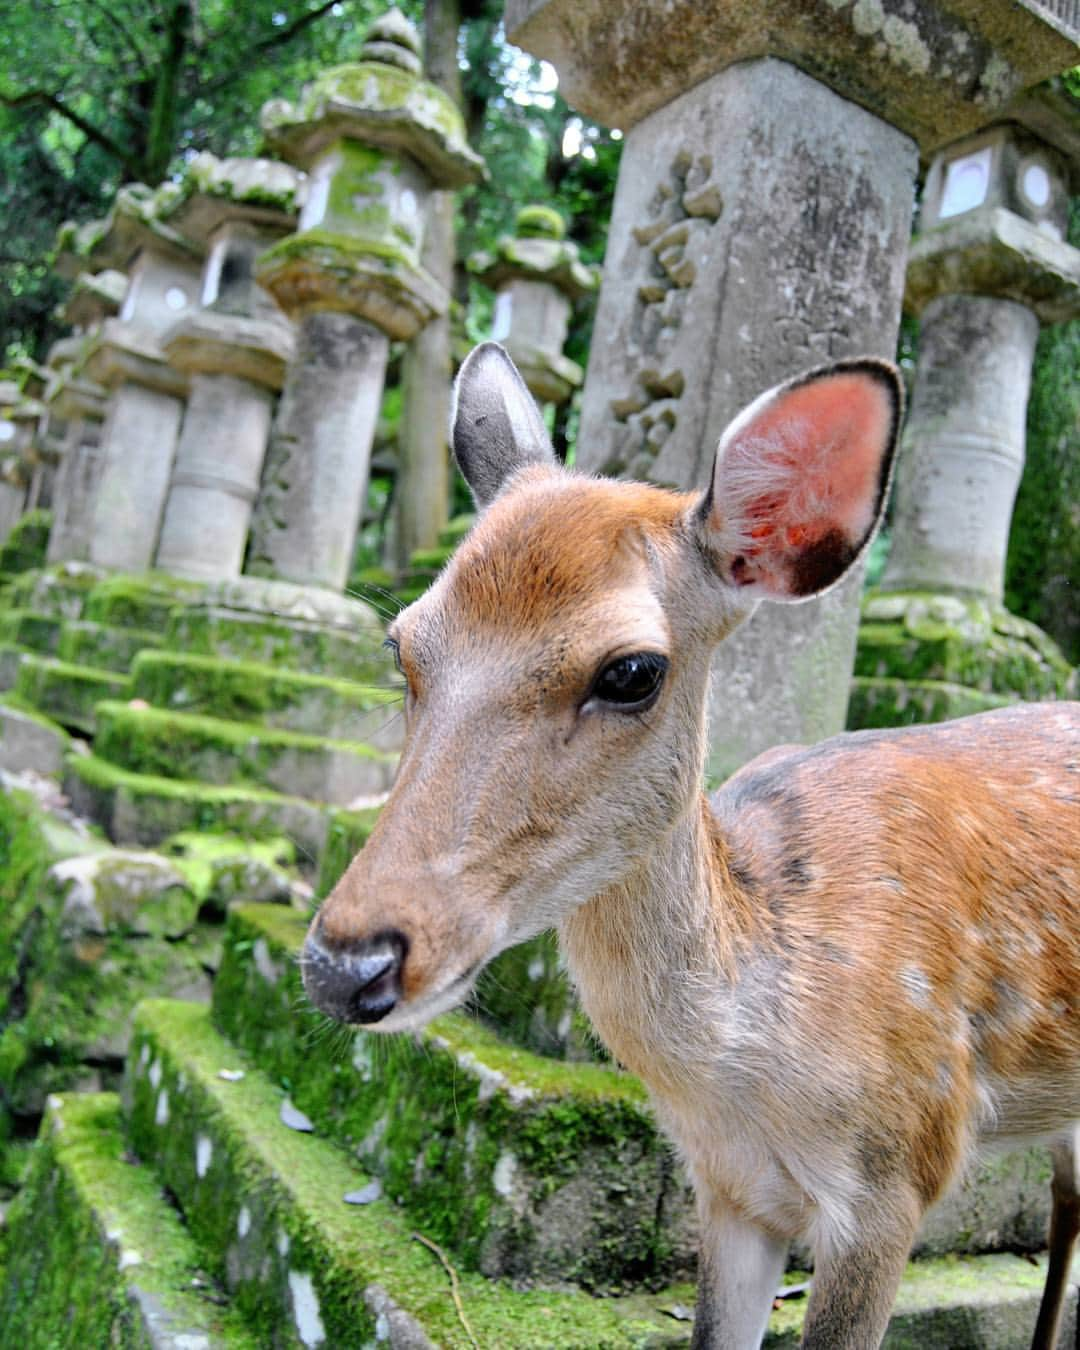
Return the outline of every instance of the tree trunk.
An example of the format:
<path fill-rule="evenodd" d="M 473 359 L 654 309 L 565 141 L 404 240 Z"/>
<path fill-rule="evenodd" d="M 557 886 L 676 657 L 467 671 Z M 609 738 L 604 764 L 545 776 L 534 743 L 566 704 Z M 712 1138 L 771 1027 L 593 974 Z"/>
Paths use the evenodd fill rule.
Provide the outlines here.
<path fill-rule="evenodd" d="M 452 368 L 450 322 L 448 317 L 432 320 L 413 340 L 404 354 L 402 408 L 399 429 L 399 462 L 396 492 L 395 566 L 403 572 L 414 549 L 433 547 L 447 518 L 449 495 L 449 453 L 447 434 Z M 425 76 L 461 105 L 461 81 L 456 57 L 461 0 L 425 0 Z M 430 198 L 421 264 L 448 290 L 452 288 L 455 251 L 453 193 L 436 191 Z"/>
<path fill-rule="evenodd" d="M 193 21 L 192 0 L 172 0 L 167 14 L 165 40 L 161 61 L 155 73 L 145 156 L 144 181 L 152 187 L 163 181 L 174 152 L 177 136 L 178 94 L 184 58 L 191 36 Z"/>

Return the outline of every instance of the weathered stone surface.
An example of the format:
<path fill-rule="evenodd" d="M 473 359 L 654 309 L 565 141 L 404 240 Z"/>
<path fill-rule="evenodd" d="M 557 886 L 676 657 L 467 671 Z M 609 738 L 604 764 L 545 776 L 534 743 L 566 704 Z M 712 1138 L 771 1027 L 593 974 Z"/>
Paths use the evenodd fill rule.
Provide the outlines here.
<path fill-rule="evenodd" d="M 347 805 L 358 798 L 382 793 L 390 787 L 397 758 L 357 742 L 344 742 L 195 714 L 106 702 L 96 708 L 97 734 L 94 751 L 112 763 L 133 772 L 208 784 L 256 786 L 335 805 Z"/>
<path fill-rule="evenodd" d="M 199 902 L 183 874 L 164 857 L 151 853 L 111 850 L 61 861 L 52 867 L 47 877 L 61 899 L 60 933 L 65 940 L 77 945 L 89 937 L 101 937 L 114 932 L 176 939 L 191 931 L 195 923 Z"/>
<path fill-rule="evenodd" d="M 951 591 L 981 596 L 996 604 L 1003 598 L 1005 560 L 1012 509 L 1024 462 L 1027 402 L 1038 323 L 1031 309 L 1013 302 L 969 294 L 953 294 L 936 299 L 923 314 L 916 379 L 896 471 L 893 536 L 882 584 L 885 590 Z"/>
<path fill-rule="evenodd" d="M 251 382 L 270 391 L 279 391 L 283 383 L 286 368 L 294 353 L 294 338 L 291 328 L 282 316 L 269 317 L 220 312 L 213 309 L 203 309 L 182 319 L 166 331 L 162 340 L 163 351 L 171 366 L 189 373 L 227 376 Z M 198 385 L 194 381 L 189 395 L 188 417 L 197 395 Z M 207 431 L 204 418 L 201 430 Z"/>
<path fill-rule="evenodd" d="M 287 670 L 277 667 L 174 652 L 143 652 L 132 665 L 132 694 L 154 705 L 180 712 L 199 713 L 243 722 L 257 721 L 264 726 L 344 740 L 361 740 L 381 750 L 400 750 L 402 736 L 401 693 L 396 689 Z"/>
<path fill-rule="evenodd" d="M 1061 323 L 1080 314 L 1080 251 L 1052 237 L 1011 211 L 998 207 L 986 207 L 966 212 L 915 235 L 909 253 L 905 305 L 913 314 L 920 314 L 936 299 L 947 296 L 994 297 L 1023 304 L 1045 324 Z"/>
<path fill-rule="evenodd" d="M 90 621 L 118 629 L 127 628 L 164 632 L 174 609 L 185 604 L 197 603 L 204 591 L 200 584 L 159 573 L 105 576 L 92 588 L 86 599 L 83 617 Z"/>
<path fill-rule="evenodd" d="M 326 838 L 326 816 L 318 806 L 298 798 L 246 787 L 213 786 L 129 772 L 92 755 L 69 756 L 64 777 L 64 789 L 75 811 L 98 822 L 116 843 L 153 846 L 175 834 L 194 829 L 248 834 L 253 838 L 286 836 L 294 839 L 308 861 L 317 858 Z"/>
<path fill-rule="evenodd" d="M 881 591 L 871 592 L 864 601 L 854 673 L 869 679 L 899 679 L 915 681 L 941 681 L 979 692 L 1029 700 L 1074 697 L 1078 678 L 1053 641 L 1035 625 L 1012 615 L 998 604 L 989 604 L 981 597 L 951 593 Z"/>
<path fill-rule="evenodd" d="M 368 461 L 381 394 L 389 343 L 385 334 L 370 324 L 347 314 L 317 313 L 308 315 L 299 326 L 296 359 L 290 367 L 267 454 L 261 494 L 252 518 L 248 570 L 295 583 L 340 591 L 348 576 L 367 480 Z"/>
<path fill-rule="evenodd" d="M 82 272 L 75 278 L 70 295 L 63 309 L 64 321 L 79 329 L 86 329 L 117 313 L 122 305 L 128 286 L 128 280 L 124 273 L 114 269 L 103 269 L 97 273 Z"/>
<path fill-rule="evenodd" d="M 275 159 L 248 157 L 220 158 L 204 150 L 184 164 L 179 193 L 163 218 L 193 241 L 206 245 L 223 224 L 240 220 L 269 226 L 284 232 L 291 227 L 303 202 L 306 188 L 305 176 L 292 166 Z"/>
<path fill-rule="evenodd" d="M 1070 0 L 981 0 L 978 4 L 957 0 L 819 0 L 779 7 L 756 0 L 682 0 L 661 6 L 641 5 L 631 0 L 508 0 L 505 23 L 510 41 L 557 66 L 561 92 L 571 105 L 603 124 L 627 130 L 680 92 L 735 63 L 769 55 L 784 59 L 916 138 L 925 153 L 1001 116 L 1021 91 L 1076 64 L 1080 21 Z"/>
<path fill-rule="evenodd" d="M 1010 696 L 990 694 L 951 682 L 890 677 L 857 676 L 852 677 L 847 719 L 847 730 L 855 730 L 945 721 L 1000 707 L 1011 701 Z"/>
<path fill-rule="evenodd" d="M 43 717 L 31 714 L 14 707 L 0 705 L 0 767 L 17 772 L 29 770 L 46 775 L 57 775 L 61 772 L 65 757 L 70 747 L 69 737 L 60 726 Z"/>
<path fill-rule="evenodd" d="M 77 665 L 90 666 L 126 675 L 132 662 L 140 651 L 162 647 L 164 639 L 161 631 L 122 627 L 114 627 L 83 620 L 69 620 L 64 623 L 57 649 L 58 659 Z"/>
<path fill-rule="evenodd" d="M 221 1308 L 221 1298 L 202 1270 L 202 1256 L 151 1173 L 126 1159 L 119 1098 L 112 1094 L 50 1096 L 26 1187 L 7 1215 L 5 1249 L 8 1258 L 0 1275 L 0 1321 L 8 1343 L 30 1345 L 140 1346 L 150 1350 L 254 1350 L 257 1341 L 232 1312 Z"/>
<path fill-rule="evenodd" d="M 64 726 L 92 735 L 96 726 L 94 707 L 101 699 L 126 696 L 129 684 L 125 676 L 90 667 L 80 666 L 36 655 L 26 655 L 21 662 L 15 688 L 19 698 Z"/>
<path fill-rule="evenodd" d="M 894 350 L 914 189 L 915 147 L 905 137 L 782 61 L 746 62 L 714 76 L 634 126 L 626 137 L 595 324 L 606 340 L 592 344 L 578 439 L 580 467 L 704 490 L 716 445 L 727 422 L 767 386 L 812 366 L 840 357 Z M 708 770 L 722 778 L 771 743 L 815 741 L 843 728 L 856 626 L 857 574 L 822 599 L 796 606 L 766 606 L 722 645 L 715 664 Z"/>

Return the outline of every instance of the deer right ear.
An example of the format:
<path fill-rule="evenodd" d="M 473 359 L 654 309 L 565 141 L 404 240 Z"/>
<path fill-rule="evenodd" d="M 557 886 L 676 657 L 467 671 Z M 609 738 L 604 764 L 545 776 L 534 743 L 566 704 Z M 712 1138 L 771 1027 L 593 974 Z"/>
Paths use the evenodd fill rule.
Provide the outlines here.
<path fill-rule="evenodd" d="M 530 464 L 557 465 L 556 457 L 538 408 L 507 352 L 497 343 L 487 342 L 474 349 L 462 364 L 455 383 L 450 426 L 450 440 L 454 455 L 480 509 L 485 508 L 514 473 Z"/>

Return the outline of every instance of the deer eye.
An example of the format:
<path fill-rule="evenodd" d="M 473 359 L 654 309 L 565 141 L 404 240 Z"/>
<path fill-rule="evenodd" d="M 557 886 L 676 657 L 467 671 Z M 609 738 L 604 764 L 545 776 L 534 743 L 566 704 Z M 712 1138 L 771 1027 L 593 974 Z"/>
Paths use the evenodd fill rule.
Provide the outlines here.
<path fill-rule="evenodd" d="M 658 696 L 669 665 L 666 657 L 658 653 L 632 653 L 613 660 L 601 669 L 590 690 L 589 700 L 597 699 L 622 712 L 638 712 L 650 707 Z"/>
<path fill-rule="evenodd" d="M 399 674 L 404 674 L 401 660 L 399 643 L 393 638 L 387 637 L 382 644 L 383 648 L 390 651 L 395 667 Z"/>

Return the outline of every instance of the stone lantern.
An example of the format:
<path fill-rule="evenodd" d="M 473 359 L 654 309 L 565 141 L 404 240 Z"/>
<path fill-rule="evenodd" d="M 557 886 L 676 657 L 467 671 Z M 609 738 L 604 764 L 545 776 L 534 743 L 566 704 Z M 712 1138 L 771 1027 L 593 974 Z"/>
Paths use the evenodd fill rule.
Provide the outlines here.
<path fill-rule="evenodd" d="M 186 314 L 162 334 L 162 348 L 171 366 L 190 376 L 190 386 L 156 553 L 156 567 L 183 577 L 207 580 L 227 579 L 240 574 L 252 510 L 256 499 L 275 401 L 294 350 L 292 325 L 253 277 L 256 257 L 294 228 L 304 176 L 287 164 L 267 159 L 220 159 L 204 153 L 189 163 L 181 186 L 182 196 L 166 216 L 167 223 L 206 251 L 200 309 Z"/>
<path fill-rule="evenodd" d="M 48 412 L 49 434 L 58 447 L 58 464 L 52 504 L 53 517 L 46 555 L 47 563 L 88 560 L 101 459 L 101 439 L 108 394 L 103 386 L 87 378 L 81 370 L 91 339 L 104 321 L 118 312 L 127 290 L 127 277 L 115 269 L 104 269 L 97 273 L 77 272 L 71 294 L 59 314 L 74 330 L 73 335 L 55 342 L 48 355 L 49 374 L 44 395 Z"/>
<path fill-rule="evenodd" d="M 1000 118 L 1022 90 L 1075 65 L 1079 27 L 1074 4 L 1047 0 L 873 0 L 664 0 L 507 0 L 506 29 L 511 42 L 552 62 L 570 106 L 625 135 L 581 412 L 577 462 L 586 470 L 643 476 L 683 488 L 704 488 L 718 437 L 737 411 L 770 384 L 836 358 L 895 351 L 918 160 Z M 860 577 L 856 574 L 828 594 L 800 606 L 764 606 L 720 648 L 716 659 L 710 726 L 709 773 L 721 778 L 771 744 L 816 741 L 843 728 L 859 618 Z"/>
<path fill-rule="evenodd" d="M 469 270 L 496 293 L 491 337 L 506 347 L 537 402 L 562 404 L 582 382 L 583 370 L 562 354 L 573 303 L 599 289 L 599 270 L 582 264 L 576 244 L 565 239 L 565 223 L 559 213 L 548 207 L 536 205 L 523 208 L 517 215 L 515 235 L 501 237 L 493 254 L 479 253 L 469 259 Z"/>
<path fill-rule="evenodd" d="M 259 261 L 256 275 L 298 325 L 296 357 L 288 372 L 268 452 L 261 496 L 253 518 L 249 570 L 296 582 L 340 590 L 347 577 L 367 484 L 370 451 L 382 393 L 389 340 L 407 340 L 448 305 L 448 294 L 420 265 L 425 200 L 433 187 L 460 187 L 479 178 L 483 164 L 466 144 L 462 117 L 448 96 L 421 77 L 416 30 L 396 11 L 390 11 L 370 29 L 360 62 L 331 69 L 307 86 L 296 106 L 273 102 L 263 109 L 263 126 L 274 150 L 309 174 L 308 196 L 295 234 L 273 246 Z"/>
<path fill-rule="evenodd" d="M 198 306 L 201 272 L 201 250 L 161 220 L 178 193 L 171 183 L 153 191 L 137 184 L 121 188 L 111 214 L 101 223 L 84 254 L 94 264 L 125 268 L 129 282 L 119 316 L 107 319 L 90 339 L 81 374 L 110 390 L 102 441 L 102 455 L 89 560 L 104 567 L 139 571 L 152 565 L 187 391 L 187 375 L 167 364 L 159 340 L 182 314 Z"/>
<path fill-rule="evenodd" d="M 13 380 L 0 380 L 0 543 L 4 539 L 24 512 L 30 476 L 22 453 L 25 449 L 25 429 L 13 414 L 23 401 L 22 390 Z"/>
<path fill-rule="evenodd" d="M 1065 243 L 1070 193 L 1080 181 L 1080 102 L 1053 88 L 1038 91 L 1012 108 L 1012 120 L 950 144 L 934 157 L 927 176 L 919 228 L 910 249 L 905 304 L 920 320 L 919 356 L 896 481 L 891 549 L 879 591 L 865 600 L 856 671 L 866 680 L 886 679 L 879 689 L 857 684 L 852 717 L 858 722 L 887 720 L 893 679 L 905 676 L 901 714 L 917 704 L 912 679 L 960 686 L 949 698 L 939 689 L 935 716 L 971 708 L 975 692 L 1033 697 L 1065 692 L 1069 682 L 1063 660 L 1043 633 L 1003 610 L 1004 576 L 1012 509 L 1024 466 L 1026 413 L 1035 347 L 1040 327 L 1080 316 L 1080 251 Z"/>

